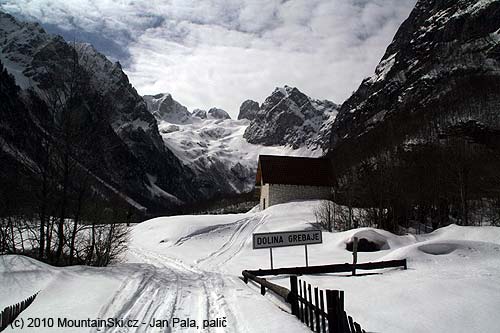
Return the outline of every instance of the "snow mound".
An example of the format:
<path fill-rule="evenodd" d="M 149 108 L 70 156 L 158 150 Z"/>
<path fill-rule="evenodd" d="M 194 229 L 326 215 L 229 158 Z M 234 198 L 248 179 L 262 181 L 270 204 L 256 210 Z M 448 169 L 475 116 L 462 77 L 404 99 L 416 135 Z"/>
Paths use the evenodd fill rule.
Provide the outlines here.
<path fill-rule="evenodd" d="M 410 266 L 420 265 L 424 263 L 433 262 L 449 262 L 455 265 L 460 265 L 473 260 L 479 262 L 493 260 L 497 260 L 500 255 L 500 245 L 494 243 L 478 241 L 458 240 L 432 240 L 421 242 L 400 248 L 383 257 L 381 260 L 390 260 L 406 258 L 410 262 Z"/>
<path fill-rule="evenodd" d="M 449 254 L 456 250 L 460 247 L 460 245 L 455 243 L 433 243 L 431 244 L 427 244 L 419 246 L 418 249 L 423 252 L 428 254 L 435 255 L 444 255 Z"/>
<path fill-rule="evenodd" d="M 455 239 L 458 240 L 481 241 L 500 244 L 500 228 L 491 226 L 484 226 L 479 228 L 472 226 L 460 226 L 453 224 L 448 226 L 438 229 L 431 233 L 419 237 L 423 240 Z"/>
<path fill-rule="evenodd" d="M 358 252 L 373 252 L 377 251 L 390 249 L 388 242 L 388 237 L 385 236 L 374 230 L 367 229 L 369 230 L 362 230 L 355 233 L 346 243 L 346 249 L 352 252 L 353 248 L 354 237 L 358 237 Z"/>

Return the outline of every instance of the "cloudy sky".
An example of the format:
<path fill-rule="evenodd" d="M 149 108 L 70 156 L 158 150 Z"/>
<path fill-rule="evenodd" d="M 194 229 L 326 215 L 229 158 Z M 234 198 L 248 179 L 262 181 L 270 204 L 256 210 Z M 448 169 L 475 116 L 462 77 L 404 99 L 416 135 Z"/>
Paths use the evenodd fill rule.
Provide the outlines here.
<path fill-rule="evenodd" d="M 402 21 L 408 16 L 416 0 L 175 0 L 0 0 L 0 8 L 18 17 L 41 22 L 48 31 L 63 35 L 66 39 L 90 42 L 110 58 L 121 62 L 132 83 L 141 94 L 169 92 L 180 102 L 190 109 L 216 106 L 226 109 L 232 116 L 236 116 L 242 100 L 253 99 L 261 103 L 278 86 L 288 85 L 297 87 L 310 96 L 340 103 L 354 91 L 364 77 L 370 76 Z"/>

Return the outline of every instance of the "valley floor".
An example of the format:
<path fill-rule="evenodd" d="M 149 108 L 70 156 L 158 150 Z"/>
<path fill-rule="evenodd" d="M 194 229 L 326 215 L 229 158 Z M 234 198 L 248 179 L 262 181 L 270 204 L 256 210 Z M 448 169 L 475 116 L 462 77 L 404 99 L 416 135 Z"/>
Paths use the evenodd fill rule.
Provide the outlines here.
<path fill-rule="evenodd" d="M 253 211 L 245 214 L 182 216 L 156 218 L 132 227 L 132 238 L 124 263 L 105 268 L 74 267 L 56 268 L 25 257 L 13 255 L 0 256 L 0 308 L 16 303 L 40 290 L 35 302 L 19 316 L 27 322 L 29 318 L 105 319 L 110 318 L 139 319 L 138 328 L 117 327 L 99 330 L 90 328 L 32 328 L 23 330 L 74 332 L 90 331 L 133 332 L 205 331 L 210 332 L 310 332 L 308 328 L 290 314 L 289 307 L 269 293 L 262 297 L 258 288 L 250 283 L 246 286 L 240 278 L 242 269 L 269 268 L 269 250 L 252 250 L 252 232 L 299 230 L 313 227 L 313 209 L 318 202 L 310 201 L 273 206 L 261 212 Z M 500 227 L 461 227 L 453 225 L 426 235 L 396 236 L 384 231 L 366 228 L 337 233 L 323 233 L 323 244 L 308 247 L 310 265 L 351 262 L 351 253 L 345 250 L 345 244 L 354 234 L 387 243 L 384 250 L 370 253 L 360 253 L 358 262 L 408 258 L 408 270 L 388 269 L 354 277 L 345 274 L 304 276 L 305 280 L 320 288 L 345 290 L 347 312 L 369 332 L 492 332 L 500 329 L 500 319 L 497 315 L 500 304 Z M 275 267 L 304 266 L 304 247 L 273 249 Z M 151 321 L 172 318 L 195 320 L 200 329 L 176 327 L 148 328 Z M 218 318 L 228 326 L 202 330 L 203 321 Z M 270 277 L 274 282 L 288 287 L 288 277 Z"/>

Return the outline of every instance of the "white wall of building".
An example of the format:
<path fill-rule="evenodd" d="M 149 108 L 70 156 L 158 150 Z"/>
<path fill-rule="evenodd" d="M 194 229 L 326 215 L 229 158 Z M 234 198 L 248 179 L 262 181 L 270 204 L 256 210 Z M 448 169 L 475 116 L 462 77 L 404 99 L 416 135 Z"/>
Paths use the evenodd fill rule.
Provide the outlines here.
<path fill-rule="evenodd" d="M 270 206 L 295 200 L 303 200 L 326 199 L 331 198 L 331 187 L 327 186 L 308 186 L 294 185 L 272 184 L 266 184 L 261 186 L 260 205 L 261 209 L 267 208 Z"/>
<path fill-rule="evenodd" d="M 263 209 L 269 207 L 269 191 L 270 185 L 268 184 L 264 184 L 266 185 L 261 185 L 260 190 L 260 208 Z"/>

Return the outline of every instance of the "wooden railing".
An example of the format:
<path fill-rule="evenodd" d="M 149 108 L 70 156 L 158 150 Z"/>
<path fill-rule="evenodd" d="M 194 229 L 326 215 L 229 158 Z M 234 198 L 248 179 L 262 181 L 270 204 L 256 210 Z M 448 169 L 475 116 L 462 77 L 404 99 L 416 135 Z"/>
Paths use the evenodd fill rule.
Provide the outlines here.
<path fill-rule="evenodd" d="M 322 290 L 317 287 L 312 288 L 310 284 L 308 284 L 304 281 L 298 280 L 296 276 L 290 276 L 291 292 L 291 303 L 292 313 L 305 324 L 314 332 L 345 333 L 366 333 L 359 324 L 352 319 L 352 317 L 347 315 L 344 309 L 344 291 L 334 290 Z M 326 300 L 326 310 L 325 307 L 325 298 Z"/>
<path fill-rule="evenodd" d="M 301 267 L 293 267 L 270 269 L 248 270 L 247 272 L 255 276 L 277 275 L 284 274 L 293 274 L 297 275 L 314 274 L 335 273 L 348 272 L 352 272 L 355 274 L 356 270 L 368 270 L 397 267 L 402 267 L 403 269 L 407 269 L 407 262 L 405 258 L 401 260 L 396 260 L 362 263 L 358 263 L 354 265 L 349 263 L 324 265 Z"/>
<path fill-rule="evenodd" d="M 291 305 L 291 312 L 314 332 L 333 333 L 363 333 L 365 332 L 358 323 L 354 322 L 351 316 L 347 315 L 344 309 L 344 292 L 337 290 L 321 290 L 316 287 L 312 288 L 311 285 L 303 281 L 298 280 L 296 276 L 290 276 L 290 290 L 284 287 L 275 284 L 268 281 L 264 278 L 257 277 L 247 270 L 242 272 L 245 283 L 247 283 L 251 280 L 260 285 L 262 295 L 265 295 L 266 289 L 270 290 L 282 298 Z M 313 289 L 314 291 L 314 300 L 313 297 Z"/>
<path fill-rule="evenodd" d="M 18 315 L 28 307 L 35 299 L 38 294 L 37 293 L 16 304 L 9 306 L 5 307 L 0 313 L 0 332 L 6 328 L 16 319 Z"/>

